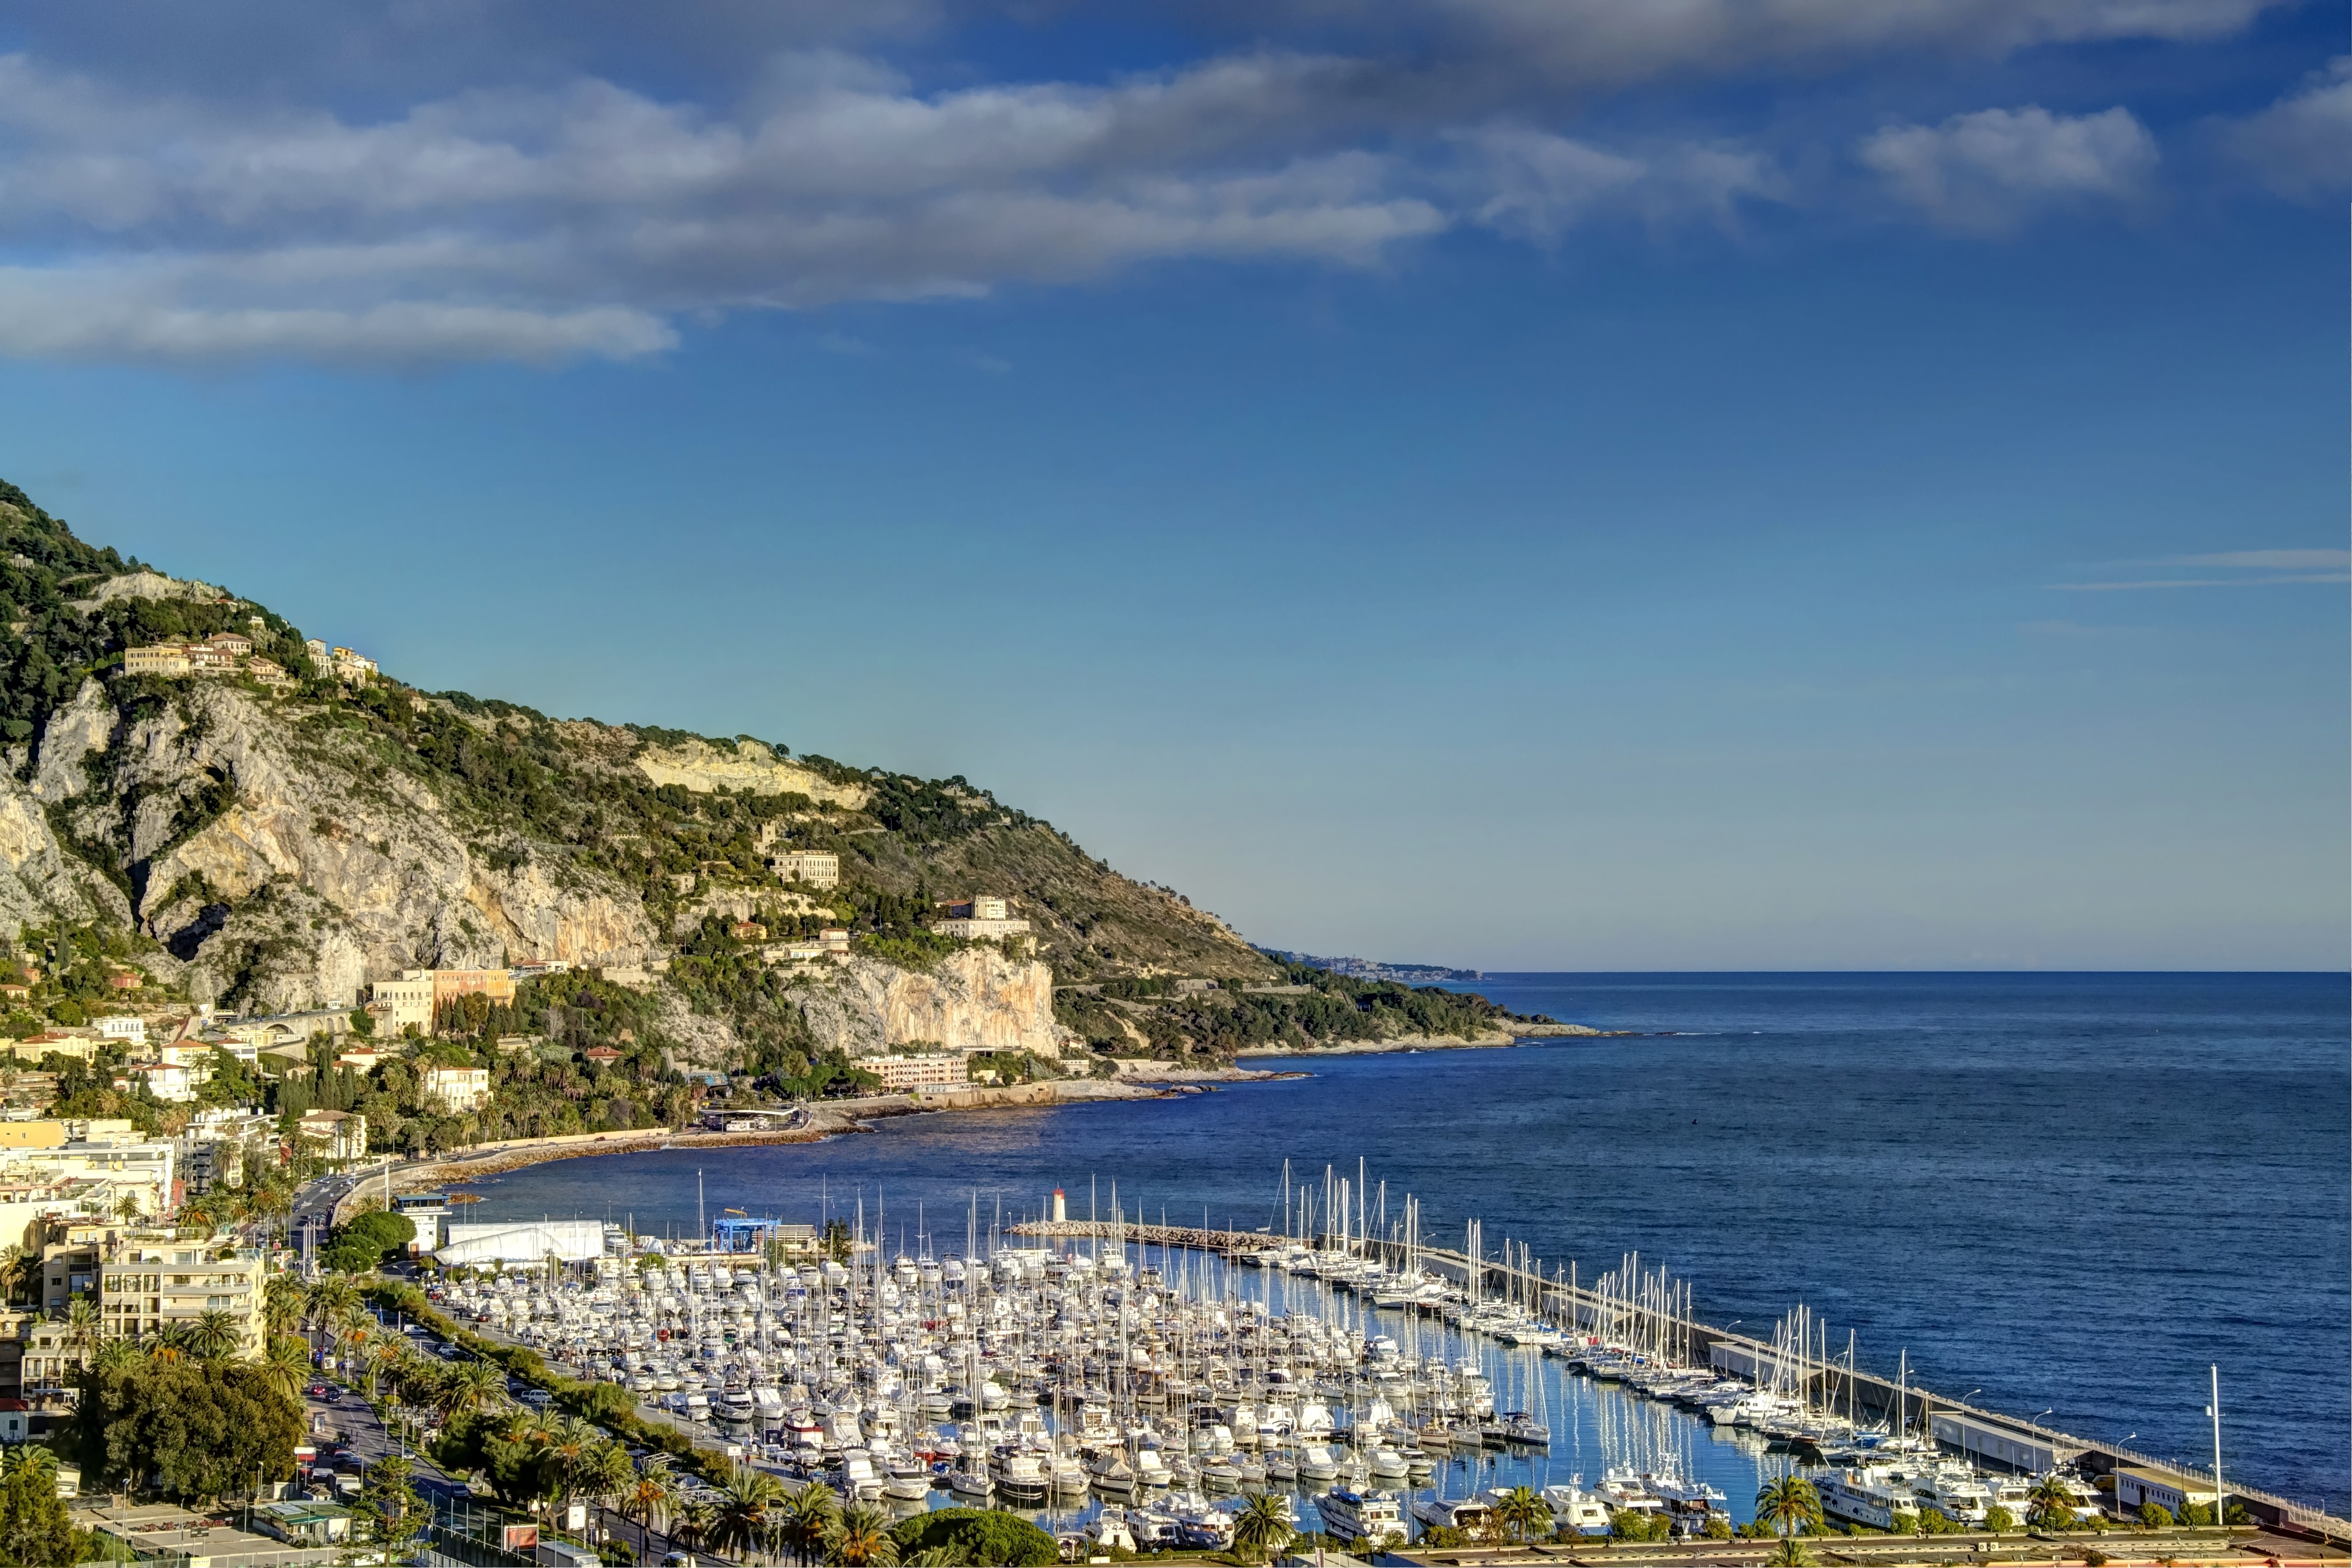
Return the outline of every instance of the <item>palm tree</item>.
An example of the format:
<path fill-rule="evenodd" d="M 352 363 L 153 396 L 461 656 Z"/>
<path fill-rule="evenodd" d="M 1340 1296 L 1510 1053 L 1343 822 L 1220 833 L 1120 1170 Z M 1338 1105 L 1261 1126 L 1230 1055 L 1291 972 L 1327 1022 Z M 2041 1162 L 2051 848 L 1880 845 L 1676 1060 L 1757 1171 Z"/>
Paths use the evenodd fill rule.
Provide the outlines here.
<path fill-rule="evenodd" d="M 68 1310 L 66 1336 L 68 1345 L 86 1362 L 92 1348 L 103 1335 L 103 1320 L 100 1306 L 94 1296 L 82 1294 L 73 1297 Z"/>
<path fill-rule="evenodd" d="M 2078 1522 L 2075 1497 L 2060 1476 L 2053 1472 L 2042 1479 L 2030 1496 L 2029 1519 L 2044 1529 L 2071 1528 Z"/>
<path fill-rule="evenodd" d="M 835 1493 L 821 1482 L 810 1481 L 789 1494 L 782 1510 L 779 1536 L 793 1551 L 797 1561 L 805 1566 L 823 1553 L 837 1521 L 839 1510 Z"/>
<path fill-rule="evenodd" d="M 1821 1525 L 1823 1516 L 1819 1497 L 1812 1484 L 1801 1476 L 1790 1475 L 1766 1483 L 1757 1493 L 1756 1505 L 1758 1520 L 1771 1526 L 1787 1541 L 1791 1540 L 1800 1530 Z"/>
<path fill-rule="evenodd" d="M 860 1504 L 845 1510 L 827 1542 L 826 1561 L 852 1568 L 895 1568 L 898 1554 L 896 1542 L 890 1533 L 890 1521 L 883 1510 Z"/>
<path fill-rule="evenodd" d="M 10 1476 L 27 1471 L 38 1476 L 53 1479 L 58 1463 L 56 1452 L 45 1444 L 26 1443 L 12 1446 L 7 1451 L 7 1461 L 0 1473 Z"/>
<path fill-rule="evenodd" d="M 1269 1493 L 1249 1493 L 1234 1521 L 1234 1548 L 1262 1562 L 1285 1546 L 1296 1532 L 1281 1501 Z"/>
<path fill-rule="evenodd" d="M 709 1540 L 715 1524 L 715 1511 L 708 1502 L 697 1500 L 679 1504 L 669 1532 L 672 1544 L 688 1551 L 698 1550 Z"/>
<path fill-rule="evenodd" d="M 1552 1520 L 1551 1509 L 1539 1494 L 1527 1487 L 1515 1487 L 1496 1502 L 1493 1512 L 1516 1542 L 1524 1542 L 1534 1534 L 1549 1535 Z"/>
<path fill-rule="evenodd" d="M 265 1284 L 263 1315 L 265 1326 L 273 1336 L 292 1332 L 306 1316 L 308 1289 L 299 1277 L 291 1273 L 281 1272 L 271 1276 Z"/>
<path fill-rule="evenodd" d="M 491 1363 L 477 1359 L 453 1367 L 439 1384 L 436 1404 L 446 1419 L 491 1405 L 503 1397 L 506 1386 L 504 1373 Z"/>
<path fill-rule="evenodd" d="M 599 1441 L 588 1448 L 572 1468 L 568 1479 L 576 1492 L 603 1507 L 624 1495 L 634 1479 L 634 1469 L 625 1449 L 614 1441 Z"/>
<path fill-rule="evenodd" d="M 135 1363 L 140 1355 L 140 1345 L 130 1337 L 119 1336 L 105 1340 L 99 1347 L 90 1363 L 96 1369 L 101 1371 L 120 1371 Z"/>
<path fill-rule="evenodd" d="M 235 1316 L 226 1309 L 212 1309 L 202 1312 L 189 1327 L 188 1347 L 200 1359 L 208 1363 L 229 1360 L 242 1346 L 243 1336 L 240 1325 Z"/>
<path fill-rule="evenodd" d="M 312 1323 L 323 1330 L 339 1321 L 357 1300 L 356 1290 L 348 1279 L 331 1276 L 307 1287 L 305 1293 L 305 1314 Z"/>
<path fill-rule="evenodd" d="M 782 1503 L 785 1492 L 780 1482 L 766 1473 L 740 1466 L 733 1470 L 720 1498 L 712 1540 L 720 1552 L 734 1551 L 747 1556 L 764 1552 L 768 1544 L 770 1512 Z"/>
<path fill-rule="evenodd" d="M 25 1292 L 37 1274 L 37 1262 L 32 1250 L 19 1243 L 0 1249 L 0 1304 L 13 1304 Z"/>
<path fill-rule="evenodd" d="M 261 1374 L 268 1385 L 289 1400 L 297 1398 L 310 1370 L 310 1352 L 303 1341 L 290 1334 L 280 1333 L 271 1338 L 260 1362 Z"/>
<path fill-rule="evenodd" d="M 383 1337 L 378 1339 L 373 1349 L 370 1353 L 372 1389 L 376 1379 L 381 1378 L 398 1387 L 404 1376 L 404 1363 L 415 1354 L 404 1341 Z"/>
<path fill-rule="evenodd" d="M 656 1456 L 623 1494 L 619 1511 L 640 1527 L 639 1559 L 650 1556 L 649 1533 L 655 1521 L 665 1519 L 678 1498 L 668 1460 L 666 1456 Z"/>

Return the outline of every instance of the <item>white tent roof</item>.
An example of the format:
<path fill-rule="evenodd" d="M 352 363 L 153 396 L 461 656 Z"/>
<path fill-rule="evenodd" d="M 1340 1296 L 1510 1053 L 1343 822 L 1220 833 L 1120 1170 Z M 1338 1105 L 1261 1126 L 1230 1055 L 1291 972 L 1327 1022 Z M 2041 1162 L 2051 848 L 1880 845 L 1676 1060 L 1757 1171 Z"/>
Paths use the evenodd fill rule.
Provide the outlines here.
<path fill-rule="evenodd" d="M 604 1226 L 603 1221 L 573 1219 L 533 1222 L 449 1224 L 447 1240 L 434 1255 L 444 1266 L 478 1265 L 497 1260 L 514 1262 L 538 1262 L 552 1257 L 570 1263 L 599 1258 L 604 1255 Z"/>

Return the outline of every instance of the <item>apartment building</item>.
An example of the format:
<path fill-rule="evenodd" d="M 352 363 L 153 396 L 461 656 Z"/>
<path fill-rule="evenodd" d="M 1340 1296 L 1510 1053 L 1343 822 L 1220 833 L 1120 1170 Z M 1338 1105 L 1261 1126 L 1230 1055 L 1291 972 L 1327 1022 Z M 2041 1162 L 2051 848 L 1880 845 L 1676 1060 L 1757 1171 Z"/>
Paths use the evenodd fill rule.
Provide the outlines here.
<path fill-rule="evenodd" d="M 894 1090 L 964 1086 L 970 1081 L 965 1058 L 961 1054 L 936 1053 L 932 1054 L 866 1057 L 856 1059 L 854 1066 L 879 1077 L 885 1089 Z"/>
<path fill-rule="evenodd" d="M 260 1252 L 219 1242 L 192 1243 L 160 1232 L 134 1235 L 106 1247 L 98 1268 L 103 1331 L 109 1337 L 139 1337 L 192 1324 L 210 1311 L 228 1311 L 237 1329 L 241 1353 L 257 1353 L 266 1342 L 262 1312 L 267 1263 Z"/>

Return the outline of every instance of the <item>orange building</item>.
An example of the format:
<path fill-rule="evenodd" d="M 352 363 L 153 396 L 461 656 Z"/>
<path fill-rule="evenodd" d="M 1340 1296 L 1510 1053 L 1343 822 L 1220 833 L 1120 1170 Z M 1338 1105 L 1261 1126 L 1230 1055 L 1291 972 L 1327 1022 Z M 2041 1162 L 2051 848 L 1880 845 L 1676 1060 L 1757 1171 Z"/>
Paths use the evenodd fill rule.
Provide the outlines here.
<path fill-rule="evenodd" d="M 516 994 L 510 970 L 499 968 L 477 970 L 436 969 L 430 972 L 434 987 L 434 1004 L 436 1009 L 453 1000 L 477 993 L 484 994 L 493 1003 L 512 1004 Z"/>

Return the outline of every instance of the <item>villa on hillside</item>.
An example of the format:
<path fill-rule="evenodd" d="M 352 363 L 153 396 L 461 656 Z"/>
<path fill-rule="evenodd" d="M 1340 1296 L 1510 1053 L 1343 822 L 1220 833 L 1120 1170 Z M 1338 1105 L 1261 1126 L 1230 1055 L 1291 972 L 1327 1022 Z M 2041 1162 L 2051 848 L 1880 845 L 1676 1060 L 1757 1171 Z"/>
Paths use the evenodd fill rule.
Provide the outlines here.
<path fill-rule="evenodd" d="M 976 896 L 940 901 L 946 917 L 934 921 L 929 929 L 940 934 L 970 940 L 992 940 L 1029 934 L 1030 921 L 1011 915 L 1008 900 L 1000 897 Z"/>
<path fill-rule="evenodd" d="M 790 850 L 771 858 L 768 865 L 785 881 L 796 881 L 818 888 L 837 887 L 839 880 L 839 858 L 835 853 L 807 850 Z"/>

